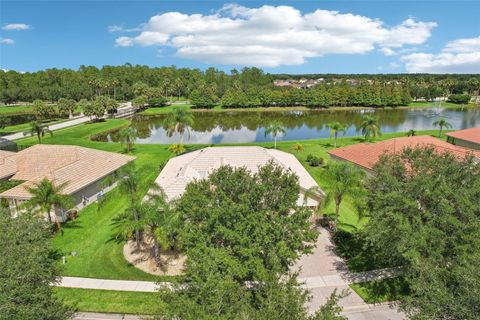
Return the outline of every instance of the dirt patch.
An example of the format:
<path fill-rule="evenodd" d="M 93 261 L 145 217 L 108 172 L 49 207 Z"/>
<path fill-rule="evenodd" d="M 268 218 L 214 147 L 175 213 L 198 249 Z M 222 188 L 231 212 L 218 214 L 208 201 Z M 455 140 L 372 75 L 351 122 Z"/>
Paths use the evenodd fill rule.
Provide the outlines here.
<path fill-rule="evenodd" d="M 146 237 L 138 249 L 134 240 L 129 240 L 125 245 L 123 249 L 123 253 L 126 260 L 137 268 L 145 272 L 156 275 L 166 275 L 173 276 L 182 275 L 186 258 L 183 254 L 177 251 L 165 251 L 160 248 L 160 265 L 157 265 L 154 256 L 154 243 L 151 237 Z"/>

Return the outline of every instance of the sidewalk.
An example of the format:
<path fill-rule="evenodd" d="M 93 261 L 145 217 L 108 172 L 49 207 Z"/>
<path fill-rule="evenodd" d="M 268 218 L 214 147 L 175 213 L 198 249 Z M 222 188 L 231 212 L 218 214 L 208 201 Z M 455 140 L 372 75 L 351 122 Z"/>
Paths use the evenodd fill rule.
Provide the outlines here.
<path fill-rule="evenodd" d="M 80 124 L 90 121 L 89 117 L 80 117 L 70 120 L 49 126 L 50 131 L 55 131 L 61 129 L 66 128 Z M 18 133 L 10 134 L 11 135 L 2 136 L 3 139 L 7 139 L 12 141 L 31 136 L 31 134 L 24 135 L 23 132 L 16 132 Z"/>

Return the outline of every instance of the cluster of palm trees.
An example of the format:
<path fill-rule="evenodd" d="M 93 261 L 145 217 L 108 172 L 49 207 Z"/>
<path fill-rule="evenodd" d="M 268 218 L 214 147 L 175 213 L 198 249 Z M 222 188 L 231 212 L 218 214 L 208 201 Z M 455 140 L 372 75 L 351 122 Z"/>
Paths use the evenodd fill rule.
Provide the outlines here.
<path fill-rule="evenodd" d="M 122 175 L 118 186 L 121 193 L 126 195 L 128 199 L 128 206 L 115 220 L 116 234 L 117 238 L 123 240 L 134 239 L 137 249 L 141 247 L 142 242 L 147 234 L 153 241 L 155 258 L 158 265 L 161 265 L 160 252 L 160 248 L 166 250 L 179 249 L 180 243 L 178 233 L 181 223 L 178 213 L 175 211 L 172 203 L 167 201 L 163 190 L 155 183 L 148 186 L 149 191 L 145 197 L 142 197 L 142 190 L 145 186 L 142 183 L 142 175 L 140 171 L 135 168 L 134 164 L 129 164 L 119 173 Z"/>

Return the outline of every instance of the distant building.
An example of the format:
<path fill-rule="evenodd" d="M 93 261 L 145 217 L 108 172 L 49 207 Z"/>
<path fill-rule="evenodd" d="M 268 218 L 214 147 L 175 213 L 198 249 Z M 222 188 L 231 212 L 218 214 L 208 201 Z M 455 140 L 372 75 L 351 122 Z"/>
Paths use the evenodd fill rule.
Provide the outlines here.
<path fill-rule="evenodd" d="M 480 150 L 480 127 L 476 128 L 473 128 L 462 130 L 447 133 L 447 141 L 455 145 L 456 145 L 477 150 Z"/>
<path fill-rule="evenodd" d="M 102 190 L 100 183 L 101 179 L 115 172 L 129 162 L 133 161 L 135 157 L 71 145 L 46 145 L 38 144 L 18 152 L 0 151 L 0 181 L 10 180 L 20 183 L 12 188 L 0 193 L 0 198 L 7 200 L 12 215 L 17 215 L 22 209 L 22 205 L 32 197 L 25 187 L 31 187 L 46 177 L 56 185 L 65 184 L 64 193 L 73 196 L 75 208 L 79 209 L 96 200 L 98 195 Z M 61 221 L 65 221 L 67 208 L 54 208 L 50 215 L 55 222 L 56 217 Z"/>
<path fill-rule="evenodd" d="M 328 152 L 332 160 L 343 161 L 348 161 L 370 173 L 373 173 L 373 168 L 383 154 L 388 153 L 395 153 L 402 152 L 405 148 L 424 147 L 432 147 L 439 152 L 449 152 L 462 159 L 469 154 L 473 154 L 479 162 L 480 160 L 480 152 L 457 146 L 451 144 L 442 140 L 429 136 L 415 136 L 413 137 L 407 137 L 395 138 L 383 141 L 372 143 L 360 143 L 335 149 Z"/>
<path fill-rule="evenodd" d="M 244 167 L 253 173 L 258 172 L 259 167 L 264 165 L 271 161 L 298 176 L 300 188 L 300 193 L 297 202 L 301 206 L 306 200 L 306 205 L 312 207 L 316 207 L 324 194 L 321 190 L 316 194 L 311 197 L 304 199 L 305 192 L 313 187 L 319 187 L 315 181 L 306 170 L 294 156 L 288 153 L 276 150 L 253 146 L 241 146 L 239 147 L 210 147 L 184 154 L 169 160 L 155 181 L 164 191 L 169 201 L 179 198 L 185 191 L 187 184 L 198 179 L 206 179 L 215 170 L 224 165 L 229 165 L 233 167 Z"/>

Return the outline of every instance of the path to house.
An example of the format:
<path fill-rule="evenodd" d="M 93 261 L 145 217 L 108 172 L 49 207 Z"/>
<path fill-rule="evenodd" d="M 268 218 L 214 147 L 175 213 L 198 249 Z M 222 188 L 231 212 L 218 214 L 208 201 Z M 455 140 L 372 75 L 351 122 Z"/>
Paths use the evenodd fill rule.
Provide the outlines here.
<path fill-rule="evenodd" d="M 84 123 L 90 120 L 89 117 L 79 117 L 77 118 L 49 126 L 49 130 L 53 131 L 73 126 Z M 29 133 L 25 135 L 21 132 L 16 132 L 18 133 L 10 134 L 11 135 L 2 136 L 3 139 L 7 139 L 12 141 L 31 136 L 31 134 Z"/>
<path fill-rule="evenodd" d="M 340 300 L 340 305 L 344 308 L 343 313 L 351 320 L 376 319 L 380 320 L 387 319 L 396 320 L 405 319 L 405 315 L 390 304 L 379 304 L 373 305 L 365 303 L 360 296 L 350 289 L 349 284 L 391 277 L 399 275 L 400 270 L 377 270 L 352 274 L 348 272 L 345 262 L 334 253 L 334 247 L 326 230 L 322 228 L 316 244 L 317 246 L 312 254 L 303 256 L 291 270 L 300 272 L 299 280 L 311 291 L 312 299 L 307 307 L 313 312 L 326 302 L 331 293 L 336 289 L 339 291 L 346 290 L 351 294 Z M 63 277 L 57 285 L 63 287 L 108 290 L 150 292 L 155 292 L 159 285 L 169 286 L 169 283 L 163 283 L 158 285 L 153 282 L 145 281 L 113 280 L 71 277 Z M 122 319 L 119 314 L 116 318 L 91 318 L 93 319 Z M 82 319 L 91 319 L 89 318 L 78 318 Z"/>

